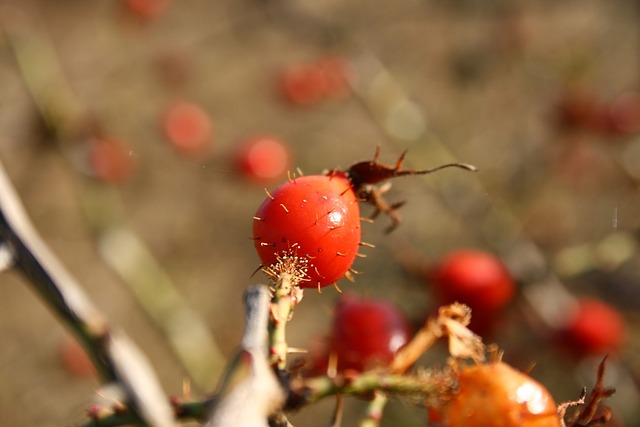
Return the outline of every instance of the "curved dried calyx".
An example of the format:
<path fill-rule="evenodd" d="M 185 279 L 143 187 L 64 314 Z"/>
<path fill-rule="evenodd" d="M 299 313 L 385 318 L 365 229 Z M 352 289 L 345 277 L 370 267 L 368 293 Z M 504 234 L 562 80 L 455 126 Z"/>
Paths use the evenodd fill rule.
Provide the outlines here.
<path fill-rule="evenodd" d="M 478 170 L 475 166 L 467 163 L 448 163 L 430 169 L 418 170 L 401 168 L 407 151 L 403 152 L 393 167 L 378 162 L 380 147 L 378 146 L 372 160 L 359 162 L 352 165 L 344 172 L 351 183 L 353 189 L 359 199 L 374 206 L 376 211 L 370 216 L 372 220 L 381 213 L 387 214 L 393 223 L 387 228 L 387 232 L 393 231 L 402 221 L 396 211 L 406 202 L 388 203 L 382 195 L 390 188 L 389 184 L 381 186 L 376 185 L 391 178 L 413 175 L 426 175 L 442 169 L 453 167 L 474 172 Z M 340 171 L 332 170 L 329 175 L 335 174 Z"/>

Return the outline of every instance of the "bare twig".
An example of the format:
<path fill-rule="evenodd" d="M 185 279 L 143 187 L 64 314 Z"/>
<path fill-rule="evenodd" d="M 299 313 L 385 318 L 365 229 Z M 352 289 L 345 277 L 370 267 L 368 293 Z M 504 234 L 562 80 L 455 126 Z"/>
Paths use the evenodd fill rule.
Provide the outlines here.
<path fill-rule="evenodd" d="M 127 225 L 122 210 L 122 204 L 115 189 L 84 180 L 81 187 L 81 200 L 89 223 L 97 235 L 100 253 L 108 264 L 131 290 L 147 315 L 167 338 L 170 346 L 198 389 L 209 391 L 213 388 L 225 364 L 225 360 L 205 322 L 189 305 L 170 278 L 138 236 Z M 99 117 L 93 117 L 84 103 L 74 92 L 50 37 L 37 20 L 37 11 L 4 6 L 0 8 L 0 25 L 7 37 L 8 44 L 12 49 L 23 80 L 40 117 L 54 136 L 59 147 L 67 155 L 75 149 L 79 138 L 86 137 L 100 127 Z"/>
<path fill-rule="evenodd" d="M 125 402 L 132 410 L 132 414 L 150 426 L 169 427 L 174 425 L 173 412 L 152 369 L 144 356 L 126 336 L 123 332 L 115 331 L 92 303 L 81 287 L 47 246 L 31 224 L 23 207 L 1 164 L 0 165 L 0 237 L 14 258 L 15 265 L 27 278 L 29 282 L 46 303 L 76 335 L 83 345 L 103 382 L 117 384 L 125 396 Z"/>
<path fill-rule="evenodd" d="M 267 329 L 270 307 L 268 290 L 266 286 L 258 286 L 248 289 L 245 295 L 246 317 L 246 326 L 241 349 L 235 359 L 229 366 L 218 393 L 218 400 L 206 425 L 210 427 L 268 427 L 268 417 L 284 403 L 284 393 L 276 377 L 267 360 Z"/>

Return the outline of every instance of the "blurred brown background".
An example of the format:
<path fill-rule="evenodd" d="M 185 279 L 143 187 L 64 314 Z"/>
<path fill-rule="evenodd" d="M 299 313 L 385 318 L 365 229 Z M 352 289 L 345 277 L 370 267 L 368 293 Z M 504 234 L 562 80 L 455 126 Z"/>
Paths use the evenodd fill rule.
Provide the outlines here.
<path fill-rule="evenodd" d="M 173 352 L 119 275 L 109 268 L 98 251 L 97 236 L 82 206 L 102 185 L 84 172 L 76 157 L 84 142 L 67 138 L 58 144 L 42 133 L 41 119 L 16 60 L 15 49 L 33 47 L 19 40 L 38 40 L 53 50 L 34 49 L 26 69 L 44 75 L 38 103 L 54 93 L 52 112 L 69 105 L 91 115 L 106 133 L 129 144 L 136 164 L 130 179 L 116 185 L 106 184 L 116 195 L 125 223 L 145 244 L 193 310 L 202 317 L 225 357 L 238 345 L 242 330 L 241 294 L 248 284 L 264 280 L 252 275 L 258 263 L 250 238 L 252 216 L 264 197 L 263 185 L 249 182 L 233 167 L 233 151 L 244 136 L 264 133 L 278 136 L 291 146 L 294 166 L 310 174 L 371 158 L 379 144 L 382 162 L 391 164 L 408 148 L 407 167 L 427 168 L 455 159 L 476 164 L 481 171 L 474 175 L 452 170 L 426 177 L 405 178 L 394 181 L 389 200 L 409 200 L 401 210 L 403 225 L 385 237 L 386 217 L 364 226 L 365 240 L 377 244 L 354 267 L 365 272 L 354 284 L 340 283 L 341 288 L 395 301 L 417 322 L 425 316 L 431 303 L 425 284 L 405 271 L 398 258 L 416 256 L 431 259 L 453 248 L 470 246 L 508 253 L 511 236 L 535 244 L 572 293 L 596 295 L 619 307 L 629 322 L 629 343 L 623 360 L 610 375 L 627 376 L 638 368 L 634 328 L 640 296 L 638 258 L 635 247 L 640 219 L 640 139 L 638 129 L 574 121 L 593 104 L 612 106 L 621 94 L 640 90 L 640 6 L 637 1 L 546 1 L 400 0 L 391 2 L 262 0 L 226 1 L 183 0 L 170 2 L 152 19 L 137 18 L 122 1 L 0 1 L 5 32 L 0 32 L 0 157 L 39 232 L 113 323 L 125 329 L 148 355 L 169 394 L 179 394 L 185 374 Z M 66 426 L 82 423 L 97 382 L 70 376 L 61 366 L 59 349 L 66 333 L 19 275 L 2 273 L 0 291 L 0 425 Z M 522 328 L 492 337 L 520 369 L 538 363 L 534 373 L 561 401 L 576 398 L 582 385 L 591 385 L 596 371 L 583 374 L 541 342 L 515 309 L 513 324 Z M 284 101 L 279 84 L 282 73 L 290 67 L 331 55 L 344 58 L 353 69 L 353 94 L 306 107 Z M 201 156 L 183 156 L 168 143 L 158 124 L 165 107 L 178 98 L 197 103 L 212 117 L 214 141 Z M 290 345 L 304 347 L 327 326 L 336 292 L 329 288 L 321 295 L 308 291 L 290 326 Z M 637 389 L 627 381 L 612 402 L 620 412 L 619 425 L 637 425 Z M 425 425 L 424 411 L 391 405 L 388 425 Z M 298 416 L 296 425 L 327 425 L 331 401 Z M 600 244 L 614 233 L 625 243 L 602 248 Z M 579 104 L 566 94 L 580 93 Z M 624 114 L 638 120 L 639 111 Z"/>

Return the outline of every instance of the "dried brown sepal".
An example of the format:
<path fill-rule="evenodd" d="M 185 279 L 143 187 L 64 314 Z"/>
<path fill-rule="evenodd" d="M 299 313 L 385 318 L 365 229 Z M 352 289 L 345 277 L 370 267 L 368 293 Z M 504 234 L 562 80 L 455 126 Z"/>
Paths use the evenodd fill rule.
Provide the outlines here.
<path fill-rule="evenodd" d="M 588 427 L 606 423 L 611 419 L 611 411 L 609 407 L 599 405 L 603 400 L 612 396 L 615 392 L 615 388 L 607 387 L 604 386 L 604 380 L 607 356 L 605 356 L 598 366 L 596 382 L 590 393 L 586 394 L 586 388 L 580 399 L 575 402 L 569 402 L 558 406 L 558 413 L 562 419 L 570 406 L 578 406 L 570 418 L 565 422 L 562 420 L 565 427 Z M 600 408 L 600 414 L 597 413 Z"/>
<path fill-rule="evenodd" d="M 455 370 L 450 367 L 437 370 L 430 370 L 418 372 L 418 377 L 423 379 L 426 383 L 430 384 L 434 388 L 434 392 L 422 395 L 424 407 L 428 408 L 441 408 L 446 404 L 448 400 L 458 392 L 458 384 L 456 377 Z"/>
<path fill-rule="evenodd" d="M 475 166 L 465 163 L 449 163 L 430 169 L 419 170 L 407 169 L 402 169 L 402 165 L 404 161 L 407 151 L 403 152 L 396 162 L 395 166 L 388 166 L 378 162 L 378 158 L 380 154 L 380 146 L 376 146 L 376 151 L 372 160 L 355 163 L 348 168 L 346 172 L 354 187 L 357 193 L 365 184 L 376 184 L 389 179 L 403 176 L 414 175 L 423 175 L 432 173 L 445 168 L 454 167 L 461 168 L 470 171 L 478 171 Z"/>
<path fill-rule="evenodd" d="M 469 358 L 479 363 L 485 360 L 485 347 L 480 337 L 467 328 L 471 318 L 471 309 L 463 304 L 455 303 L 454 304 L 440 308 L 438 315 L 435 319 L 429 319 L 425 324 L 414 336 L 411 341 L 399 350 L 389 368 L 390 372 L 396 374 L 401 374 L 405 372 L 441 337 L 449 337 L 449 352 L 451 356 L 458 359 Z"/>
<path fill-rule="evenodd" d="M 587 393 L 587 387 L 583 387 L 580 397 L 576 400 L 564 402 L 558 405 L 557 411 L 558 417 L 562 420 L 562 425 L 566 427 L 564 420 L 566 413 L 569 408 L 577 406 L 584 405 L 586 399 Z"/>
<path fill-rule="evenodd" d="M 455 167 L 471 171 L 478 171 L 475 166 L 465 163 L 449 163 L 430 169 L 421 170 L 403 169 L 402 165 L 407 152 L 403 152 L 393 167 L 378 162 L 380 151 L 380 146 L 378 146 L 372 160 L 355 163 L 345 171 L 359 200 L 373 205 L 376 209 L 371 216 L 372 220 L 381 213 L 386 214 L 393 222 L 386 230 L 387 234 L 392 231 L 400 224 L 401 219 L 396 211 L 406 202 L 387 203 L 382 194 L 390 188 L 389 184 L 379 186 L 378 184 L 389 179 L 404 176 L 429 174 L 445 168 Z M 330 176 L 338 171 L 329 171 Z"/>
<path fill-rule="evenodd" d="M 477 363 L 485 361 L 485 346 L 482 341 L 482 339 L 467 327 L 471 319 L 471 309 L 464 304 L 454 303 L 454 304 L 440 308 L 439 313 L 439 322 L 442 326 L 443 332 L 449 339 L 449 352 L 452 357 L 460 359 L 464 359 L 468 358 Z"/>

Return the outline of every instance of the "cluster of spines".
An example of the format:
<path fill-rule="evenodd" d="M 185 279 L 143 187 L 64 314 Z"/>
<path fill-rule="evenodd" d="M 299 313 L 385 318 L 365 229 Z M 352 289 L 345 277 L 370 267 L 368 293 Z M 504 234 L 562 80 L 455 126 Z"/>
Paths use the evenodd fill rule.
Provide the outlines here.
<path fill-rule="evenodd" d="M 276 256 L 276 262 L 262 267 L 262 271 L 275 283 L 281 282 L 283 277 L 286 277 L 291 286 L 297 286 L 301 283 L 311 281 L 307 273 L 308 269 L 308 261 L 306 257 L 299 256 L 290 251 L 285 251 Z"/>

